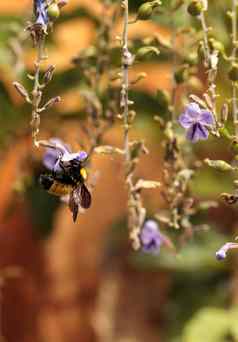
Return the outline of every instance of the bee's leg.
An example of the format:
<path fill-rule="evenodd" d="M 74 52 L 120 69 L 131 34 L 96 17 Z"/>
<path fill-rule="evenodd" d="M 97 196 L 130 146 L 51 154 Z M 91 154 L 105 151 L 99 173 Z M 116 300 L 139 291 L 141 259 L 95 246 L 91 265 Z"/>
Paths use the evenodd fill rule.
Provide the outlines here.
<path fill-rule="evenodd" d="M 49 190 L 54 182 L 54 178 L 50 175 L 46 175 L 42 174 L 41 176 L 40 174 L 39 182 L 45 190 Z"/>

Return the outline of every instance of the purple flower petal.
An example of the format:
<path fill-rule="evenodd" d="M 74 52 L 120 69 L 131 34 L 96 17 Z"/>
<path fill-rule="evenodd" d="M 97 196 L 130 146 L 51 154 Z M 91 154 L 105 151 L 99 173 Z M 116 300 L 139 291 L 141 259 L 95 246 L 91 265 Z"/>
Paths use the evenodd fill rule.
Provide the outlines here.
<path fill-rule="evenodd" d="M 68 152 L 63 154 L 62 161 L 63 162 L 68 162 L 72 160 L 75 160 L 82 161 L 86 159 L 87 159 L 88 156 L 86 152 L 82 151 L 81 152 L 73 153 L 68 153 Z"/>
<path fill-rule="evenodd" d="M 204 110 L 201 110 L 201 113 L 199 117 L 199 122 L 203 125 L 207 125 L 212 126 L 214 123 L 214 118 L 212 113 L 208 111 Z"/>
<path fill-rule="evenodd" d="M 161 246 L 163 242 L 163 238 L 160 232 L 157 222 L 156 222 L 152 220 L 147 220 L 149 221 L 146 221 L 143 227 L 141 232 L 140 237 L 142 248 L 143 251 L 147 253 L 159 254 L 160 250 L 160 246 Z"/>
<path fill-rule="evenodd" d="M 224 250 L 220 250 L 216 252 L 216 259 L 220 261 L 220 260 L 224 260 L 226 257 L 226 252 Z"/>
<path fill-rule="evenodd" d="M 60 139 L 56 138 L 52 138 L 48 141 L 52 144 L 54 144 L 56 149 L 63 154 L 66 153 L 71 153 L 71 150 L 69 146 L 63 143 Z"/>
<path fill-rule="evenodd" d="M 194 143 L 198 141 L 199 140 L 206 140 L 208 137 L 209 133 L 206 127 L 207 126 L 212 126 L 214 123 L 214 117 L 212 113 L 206 110 L 200 109 L 199 105 L 197 103 L 191 102 L 193 103 L 190 103 L 186 106 L 185 111 L 179 118 L 179 122 L 181 126 L 185 128 L 187 131 L 187 139 Z"/>
<path fill-rule="evenodd" d="M 45 26 L 47 25 L 49 20 L 46 7 L 46 1 L 44 0 L 34 0 L 35 12 L 36 19 L 35 23 L 39 25 Z"/>
<path fill-rule="evenodd" d="M 157 255 L 159 255 L 160 251 L 160 248 L 161 244 L 158 244 L 155 240 L 151 240 L 151 242 L 146 245 L 143 246 L 143 252 L 152 254 Z"/>
<path fill-rule="evenodd" d="M 88 158 L 88 154 L 84 151 L 80 151 L 79 153 L 78 151 L 78 156 L 75 158 L 79 161 L 83 161 L 87 159 Z"/>
<path fill-rule="evenodd" d="M 46 168 L 50 170 L 53 170 L 57 160 L 58 160 L 58 156 L 57 155 L 55 152 L 55 151 L 51 153 L 50 150 L 47 152 L 46 152 L 43 158 L 43 163 Z"/>
<path fill-rule="evenodd" d="M 195 123 L 188 129 L 187 134 L 187 139 L 194 143 L 195 143 L 199 140 L 205 140 L 207 139 L 209 134 L 207 129 L 199 123 Z"/>
<path fill-rule="evenodd" d="M 46 168 L 53 171 L 54 170 L 58 169 L 58 172 L 60 167 L 60 166 L 55 164 L 58 162 L 59 158 L 63 156 L 65 153 L 69 153 L 70 151 L 68 146 L 64 144 L 63 144 L 61 140 L 57 138 L 53 138 L 48 141 L 52 144 L 55 145 L 55 148 L 47 148 L 45 153 L 43 157 L 43 163 Z"/>
<path fill-rule="evenodd" d="M 64 171 L 63 170 L 60 164 L 60 159 L 58 158 L 55 163 L 52 170 L 57 173 Z"/>
<path fill-rule="evenodd" d="M 184 113 L 182 114 L 181 114 L 178 120 L 181 126 L 185 128 L 186 129 L 190 128 L 191 126 L 194 122 L 194 121 L 188 114 Z"/>
<path fill-rule="evenodd" d="M 194 102 L 191 103 L 190 103 L 186 106 L 185 110 L 185 114 L 186 114 L 192 118 L 190 119 L 197 119 L 199 116 L 201 112 L 201 110 L 198 104 Z"/>

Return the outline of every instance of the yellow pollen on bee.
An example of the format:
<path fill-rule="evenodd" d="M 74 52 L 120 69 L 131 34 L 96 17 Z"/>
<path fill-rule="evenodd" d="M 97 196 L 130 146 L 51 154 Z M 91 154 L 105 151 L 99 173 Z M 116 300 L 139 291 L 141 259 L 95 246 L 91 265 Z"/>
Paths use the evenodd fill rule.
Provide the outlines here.
<path fill-rule="evenodd" d="M 87 178 L 87 172 L 85 168 L 81 168 L 80 173 L 83 179 L 86 180 Z"/>

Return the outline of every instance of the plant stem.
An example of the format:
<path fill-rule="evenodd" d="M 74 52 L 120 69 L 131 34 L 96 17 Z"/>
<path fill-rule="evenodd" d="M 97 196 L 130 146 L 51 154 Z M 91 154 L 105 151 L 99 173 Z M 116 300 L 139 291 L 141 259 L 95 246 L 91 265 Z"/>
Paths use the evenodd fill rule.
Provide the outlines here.
<path fill-rule="evenodd" d="M 130 52 L 128 48 L 128 36 L 129 14 L 129 5 L 128 0 L 122 0 L 122 5 L 124 9 L 124 23 L 122 39 L 122 78 L 121 101 L 120 105 L 123 109 L 124 143 L 125 171 L 125 181 L 127 186 L 128 194 L 128 224 L 133 248 L 136 250 L 140 248 L 140 240 L 139 238 L 140 228 L 145 215 L 145 210 L 142 206 L 140 194 L 134 191 L 132 164 L 133 166 L 133 161 L 131 157 L 129 135 L 130 124 L 129 119 L 129 68 L 133 61 L 133 57 Z"/>
<path fill-rule="evenodd" d="M 130 53 L 128 49 L 128 30 L 129 8 L 128 0 L 123 0 L 122 5 L 123 3 L 124 11 L 124 24 L 122 40 L 122 81 L 121 102 L 121 106 L 124 110 L 123 114 L 124 122 L 124 146 L 126 161 L 126 163 L 128 163 L 130 159 L 129 142 L 129 126 L 128 119 L 129 105 L 128 107 L 129 98 L 128 94 L 129 88 L 129 77 L 128 75 L 129 63 L 128 59 L 130 55 Z"/>
<path fill-rule="evenodd" d="M 204 12 L 203 10 L 200 15 L 200 20 L 203 32 L 204 47 L 205 57 L 205 64 L 208 69 L 210 62 L 210 49 L 208 39 L 208 29 L 206 23 Z"/>
<path fill-rule="evenodd" d="M 212 108 L 211 107 L 215 119 L 217 124 L 218 118 L 217 120 L 216 103 L 217 96 L 216 91 L 216 82 L 215 84 L 217 73 L 217 64 L 214 63 L 214 59 L 218 58 L 218 51 L 212 51 L 209 45 L 208 33 L 209 29 L 206 22 L 205 15 L 205 10 L 203 10 L 200 15 L 199 18 L 201 23 L 203 34 L 204 49 L 205 57 L 205 66 L 208 70 L 208 83 L 207 96 L 208 94 L 211 100 Z"/>
<path fill-rule="evenodd" d="M 233 46 L 232 53 L 231 57 L 232 63 L 235 63 L 237 58 L 237 11 L 238 1 L 236 0 L 232 0 L 232 44 Z M 238 117 L 237 98 L 237 92 L 236 83 L 232 81 L 232 107 L 233 119 L 236 138 L 238 135 Z"/>
<path fill-rule="evenodd" d="M 32 132 L 33 144 L 37 147 L 39 147 L 39 144 L 37 140 L 37 136 L 39 132 L 40 120 L 40 116 L 38 112 L 38 110 L 41 98 L 40 81 L 39 82 L 41 62 L 44 58 L 44 37 L 38 42 L 37 47 L 37 58 L 35 63 L 35 67 L 34 84 L 32 94 L 32 122 L 31 120 Z"/>

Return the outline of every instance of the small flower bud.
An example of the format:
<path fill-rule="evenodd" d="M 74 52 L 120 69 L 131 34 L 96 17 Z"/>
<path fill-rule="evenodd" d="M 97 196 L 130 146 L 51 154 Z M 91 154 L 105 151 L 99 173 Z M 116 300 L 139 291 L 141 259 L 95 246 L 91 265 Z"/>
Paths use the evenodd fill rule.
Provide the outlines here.
<path fill-rule="evenodd" d="M 203 161 L 209 166 L 219 171 L 232 171 L 233 169 L 233 167 L 229 164 L 226 162 L 222 160 L 211 160 L 207 158 Z"/>
<path fill-rule="evenodd" d="M 60 15 L 60 10 L 58 4 L 54 3 L 52 3 L 47 9 L 47 13 L 50 19 L 52 20 L 56 20 Z"/>
<path fill-rule="evenodd" d="M 146 20 L 150 19 L 151 15 L 152 15 L 153 11 L 156 7 L 160 6 L 161 2 L 159 0 L 155 0 L 155 1 L 145 3 L 140 6 L 137 15 L 137 19 L 135 20 Z"/>
<path fill-rule="evenodd" d="M 227 103 L 224 103 L 221 109 L 221 121 L 223 124 L 226 123 L 226 122 L 228 118 L 229 112 L 229 108 Z"/>
<path fill-rule="evenodd" d="M 43 78 L 43 82 L 44 84 L 48 84 L 51 80 L 52 79 L 55 68 L 55 66 L 54 65 L 50 65 L 48 69 L 46 71 Z"/>
<path fill-rule="evenodd" d="M 157 91 L 156 98 L 161 109 L 164 110 L 168 110 L 169 105 L 171 100 L 170 95 L 167 91 L 159 89 Z"/>
<path fill-rule="evenodd" d="M 222 137 L 229 139 L 233 138 L 232 137 L 226 127 L 221 127 L 220 129 L 219 127 L 219 132 Z"/>
<path fill-rule="evenodd" d="M 211 37 L 210 39 L 209 37 L 209 46 L 212 51 L 216 51 L 215 50 L 223 54 L 225 49 L 224 50 L 224 46 L 223 43 Z"/>
<path fill-rule="evenodd" d="M 143 59 L 145 57 L 150 57 L 154 55 L 154 54 L 158 56 L 160 53 L 159 49 L 153 46 L 146 46 L 142 47 L 137 51 L 136 56 L 137 59 Z"/>
<path fill-rule="evenodd" d="M 193 0 L 188 6 L 187 10 L 190 15 L 192 16 L 196 16 L 200 15 L 203 10 L 203 5 L 201 1 L 199 0 Z"/>
<path fill-rule="evenodd" d="M 238 65 L 237 63 L 233 63 L 231 68 L 228 73 L 229 79 L 234 82 L 237 81 L 238 81 Z"/>
<path fill-rule="evenodd" d="M 139 8 L 137 16 L 137 20 L 146 20 L 150 19 L 151 16 L 153 12 L 153 7 L 151 3 L 149 2 L 142 4 Z"/>
<path fill-rule="evenodd" d="M 24 86 L 17 82 L 13 82 L 13 85 L 19 94 L 20 95 L 28 102 L 30 102 L 29 94 L 28 93 Z"/>
<path fill-rule="evenodd" d="M 44 105 L 43 110 L 45 110 L 50 108 L 57 103 L 61 101 L 61 100 L 60 96 L 57 96 L 51 99 Z"/>
<path fill-rule="evenodd" d="M 225 259 L 226 257 L 226 252 L 224 250 L 220 250 L 216 252 L 216 259 L 220 261 Z"/>
<path fill-rule="evenodd" d="M 231 146 L 232 150 L 236 153 L 238 153 L 238 141 L 235 137 L 233 140 L 232 138 L 232 142 Z"/>
<path fill-rule="evenodd" d="M 184 57 L 184 63 L 186 63 L 190 65 L 191 66 L 193 66 L 197 64 L 198 62 L 198 58 L 197 53 L 189 53 L 188 55 Z"/>
<path fill-rule="evenodd" d="M 59 0 L 58 3 L 58 7 L 61 8 L 68 4 L 68 0 Z"/>
<path fill-rule="evenodd" d="M 187 80 L 188 76 L 188 71 L 187 67 L 182 66 L 182 67 L 175 72 L 174 77 L 175 80 L 177 84 L 180 84 Z"/>

